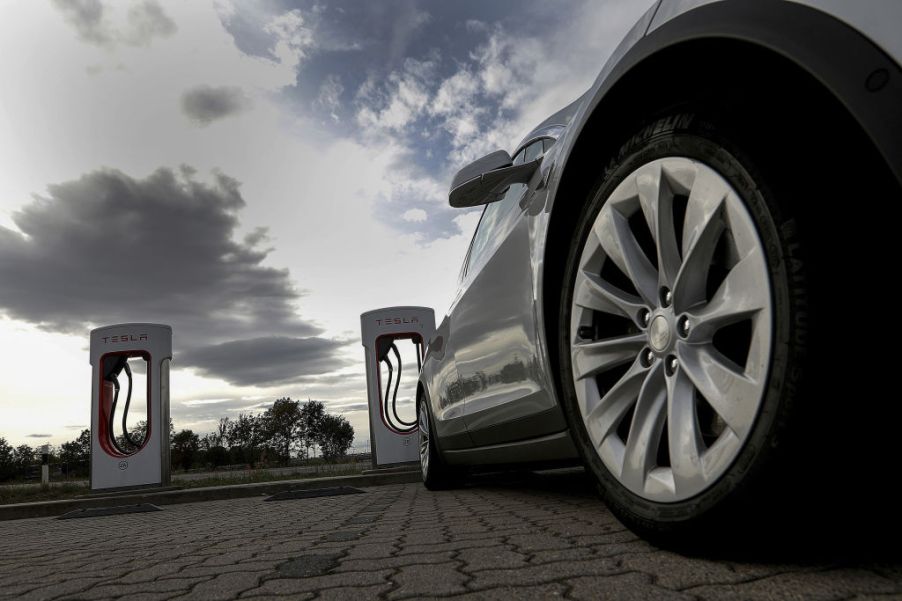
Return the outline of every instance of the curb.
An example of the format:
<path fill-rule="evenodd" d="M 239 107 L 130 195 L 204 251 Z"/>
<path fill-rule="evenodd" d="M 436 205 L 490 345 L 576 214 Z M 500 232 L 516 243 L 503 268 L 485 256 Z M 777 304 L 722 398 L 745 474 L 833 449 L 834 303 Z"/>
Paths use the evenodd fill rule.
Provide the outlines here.
<path fill-rule="evenodd" d="M 421 473 L 415 471 L 291 480 L 151 492 L 143 491 L 132 493 L 38 502 L 0 505 L 0 521 L 56 516 L 78 509 L 147 503 L 163 505 L 263 496 L 293 490 L 305 490 L 334 486 L 367 487 L 421 482 Z"/>

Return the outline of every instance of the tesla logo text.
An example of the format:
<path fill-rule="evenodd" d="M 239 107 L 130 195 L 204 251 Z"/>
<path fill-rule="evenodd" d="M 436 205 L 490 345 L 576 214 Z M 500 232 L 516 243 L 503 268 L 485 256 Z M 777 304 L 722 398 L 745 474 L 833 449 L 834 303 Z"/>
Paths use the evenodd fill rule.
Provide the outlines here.
<path fill-rule="evenodd" d="M 141 334 L 137 335 L 131 334 L 126 335 L 120 335 L 104 337 L 101 339 L 106 343 L 116 343 L 138 341 L 144 341 L 148 340 L 147 334 Z"/>
<path fill-rule="evenodd" d="M 419 324 L 419 321 L 417 317 L 413 317 L 409 318 L 405 317 L 389 317 L 391 318 L 379 319 L 376 320 L 377 325 L 399 324 Z"/>

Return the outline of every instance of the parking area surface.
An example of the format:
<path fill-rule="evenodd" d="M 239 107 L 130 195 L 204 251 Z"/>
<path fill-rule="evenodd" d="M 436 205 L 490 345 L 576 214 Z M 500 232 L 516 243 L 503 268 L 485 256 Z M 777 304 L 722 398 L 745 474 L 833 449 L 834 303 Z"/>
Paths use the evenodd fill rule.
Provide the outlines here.
<path fill-rule="evenodd" d="M 689 557 L 653 547 L 624 528 L 597 499 L 583 477 L 570 475 L 506 484 L 489 479 L 463 489 L 433 493 L 416 484 L 369 488 L 362 494 L 268 502 L 257 498 L 165 506 L 164 511 L 70 520 L 43 518 L 0 523 L 0 599 L 125 599 L 132 601 L 180 599 L 395 599 L 439 597 L 461 599 L 902 599 L 902 566 L 892 560 L 833 561 L 785 563 Z"/>

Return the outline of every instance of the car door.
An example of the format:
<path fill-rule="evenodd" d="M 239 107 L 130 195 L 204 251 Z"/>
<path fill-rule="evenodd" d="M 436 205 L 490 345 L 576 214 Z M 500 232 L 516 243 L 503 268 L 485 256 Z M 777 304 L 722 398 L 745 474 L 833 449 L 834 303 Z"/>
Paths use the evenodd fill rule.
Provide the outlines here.
<path fill-rule="evenodd" d="M 541 384 L 537 347 L 537 335 L 530 260 L 528 224 L 523 201 L 530 188 L 525 184 L 513 184 L 501 200 L 486 206 L 471 244 L 462 291 L 451 314 L 450 337 L 455 347 L 455 361 L 467 430 L 475 445 L 483 445 L 547 434 L 549 425 L 560 430 L 555 420 L 548 421 L 545 416 L 554 410 L 553 400 Z M 543 141 L 539 140 L 515 155 L 514 164 L 537 159 L 542 155 Z"/>
<path fill-rule="evenodd" d="M 427 345 L 422 374 L 430 394 L 434 428 L 436 435 L 441 441 L 441 446 L 444 450 L 467 448 L 473 446 L 467 431 L 463 413 L 464 399 L 460 392 L 460 382 L 455 364 L 454 342 L 451 337 L 451 324 L 455 309 L 461 296 L 469 253 L 469 249 L 459 273 L 457 291 L 445 315 Z"/>

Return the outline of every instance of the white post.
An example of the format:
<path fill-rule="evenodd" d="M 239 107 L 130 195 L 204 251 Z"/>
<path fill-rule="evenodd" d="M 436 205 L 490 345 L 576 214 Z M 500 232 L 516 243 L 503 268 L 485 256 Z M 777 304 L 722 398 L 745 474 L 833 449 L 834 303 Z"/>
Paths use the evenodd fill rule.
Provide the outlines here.
<path fill-rule="evenodd" d="M 41 484 L 43 489 L 49 488 L 49 445 L 45 444 L 40 448 L 42 456 L 41 477 Z"/>

